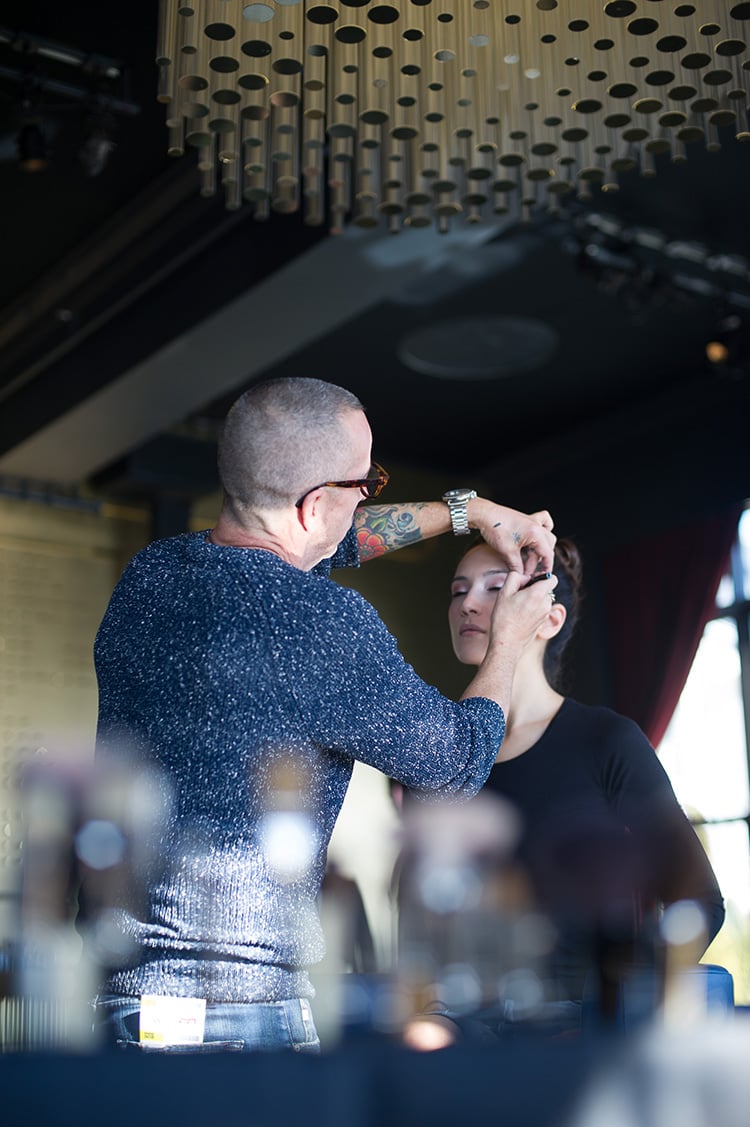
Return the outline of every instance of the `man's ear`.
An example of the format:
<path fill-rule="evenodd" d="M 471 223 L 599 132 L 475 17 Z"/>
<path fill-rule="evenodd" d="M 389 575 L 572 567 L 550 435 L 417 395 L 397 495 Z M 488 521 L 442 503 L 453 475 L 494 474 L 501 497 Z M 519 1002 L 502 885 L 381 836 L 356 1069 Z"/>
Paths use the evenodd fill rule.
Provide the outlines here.
<path fill-rule="evenodd" d="M 322 498 L 322 490 L 315 490 L 307 494 L 304 498 L 301 505 L 296 509 L 298 522 L 305 531 L 309 532 L 314 522 L 320 511 L 320 505 Z"/>
<path fill-rule="evenodd" d="M 567 612 L 565 606 L 557 602 L 552 604 L 545 621 L 539 629 L 537 636 L 546 640 L 549 640 L 558 634 L 562 628 L 567 618 Z"/>

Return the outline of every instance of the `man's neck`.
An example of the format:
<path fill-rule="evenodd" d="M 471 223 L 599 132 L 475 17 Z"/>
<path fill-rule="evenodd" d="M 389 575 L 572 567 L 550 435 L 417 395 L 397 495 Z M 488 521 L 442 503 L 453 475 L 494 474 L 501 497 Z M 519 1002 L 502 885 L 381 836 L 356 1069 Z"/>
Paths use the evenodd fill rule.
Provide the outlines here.
<path fill-rule="evenodd" d="M 270 552 L 297 569 L 305 571 L 310 570 L 319 561 L 316 559 L 311 561 L 300 548 L 293 535 L 286 535 L 274 526 L 272 521 L 259 519 L 251 525 L 240 524 L 223 512 L 207 538 L 216 545 L 261 550 Z"/>

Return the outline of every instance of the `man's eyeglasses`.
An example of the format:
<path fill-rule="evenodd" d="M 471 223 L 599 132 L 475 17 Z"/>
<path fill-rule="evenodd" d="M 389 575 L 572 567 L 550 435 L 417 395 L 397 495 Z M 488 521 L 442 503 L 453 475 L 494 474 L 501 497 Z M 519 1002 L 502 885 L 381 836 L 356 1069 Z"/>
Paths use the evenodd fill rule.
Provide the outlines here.
<path fill-rule="evenodd" d="M 304 500 L 311 492 L 324 487 L 349 488 L 359 488 L 365 498 L 374 498 L 378 496 L 388 482 L 390 475 L 378 464 L 373 462 L 366 478 L 337 481 L 326 481 L 319 484 L 306 491 L 295 503 L 297 508 L 301 507 Z"/>

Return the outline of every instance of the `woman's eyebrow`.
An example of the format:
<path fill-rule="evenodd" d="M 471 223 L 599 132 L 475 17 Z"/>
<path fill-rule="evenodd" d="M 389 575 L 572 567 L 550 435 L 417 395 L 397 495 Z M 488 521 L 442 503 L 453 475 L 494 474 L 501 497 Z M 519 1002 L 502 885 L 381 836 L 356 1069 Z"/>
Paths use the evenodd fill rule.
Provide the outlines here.
<path fill-rule="evenodd" d="M 480 574 L 484 577 L 492 575 L 507 575 L 506 571 L 502 569 L 491 569 Z M 455 575 L 451 581 L 453 583 L 460 581 L 466 582 L 470 581 L 467 576 L 459 575 Z"/>

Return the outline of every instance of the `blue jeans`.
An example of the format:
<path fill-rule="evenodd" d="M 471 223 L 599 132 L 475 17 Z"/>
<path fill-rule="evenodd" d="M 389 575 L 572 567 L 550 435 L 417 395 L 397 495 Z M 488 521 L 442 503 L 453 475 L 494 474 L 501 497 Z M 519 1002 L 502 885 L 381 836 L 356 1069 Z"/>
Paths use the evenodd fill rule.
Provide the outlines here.
<path fill-rule="evenodd" d="M 251 1052 L 261 1050 L 291 1049 L 298 1052 L 319 1053 L 320 1044 L 308 1001 L 304 999 L 292 999 L 269 1003 L 206 1003 L 204 1043 L 197 1045 L 155 1047 L 139 1042 L 140 998 L 115 995 L 98 995 L 94 1000 L 94 1031 L 105 1046 L 159 1053 Z"/>

